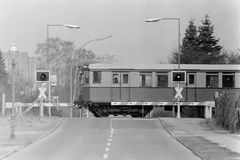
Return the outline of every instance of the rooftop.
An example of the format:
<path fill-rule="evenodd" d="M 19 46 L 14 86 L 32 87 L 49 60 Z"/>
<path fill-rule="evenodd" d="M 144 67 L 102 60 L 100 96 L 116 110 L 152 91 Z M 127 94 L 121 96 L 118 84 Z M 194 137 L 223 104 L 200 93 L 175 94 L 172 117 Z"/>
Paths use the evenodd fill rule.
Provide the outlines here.
<path fill-rule="evenodd" d="M 91 69 L 118 69 L 131 70 L 135 69 L 140 70 L 149 70 L 147 69 L 156 70 L 160 70 L 158 69 L 167 70 L 176 70 L 178 69 L 178 65 L 176 64 L 154 64 L 144 65 L 126 64 L 93 64 L 88 67 Z M 240 65 L 230 64 L 181 64 L 180 67 L 181 70 L 224 70 L 229 70 L 240 71 Z"/>

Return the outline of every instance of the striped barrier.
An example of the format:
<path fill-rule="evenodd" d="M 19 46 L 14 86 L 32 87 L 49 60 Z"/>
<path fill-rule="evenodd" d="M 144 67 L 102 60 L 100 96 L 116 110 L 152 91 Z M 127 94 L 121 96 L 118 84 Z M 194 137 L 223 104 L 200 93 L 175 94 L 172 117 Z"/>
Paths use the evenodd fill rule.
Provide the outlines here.
<path fill-rule="evenodd" d="M 132 105 L 147 106 L 157 105 L 161 106 L 172 105 L 176 105 L 179 103 L 175 102 L 111 102 L 111 105 L 121 105 L 119 106 L 124 105 Z M 180 105 L 189 106 L 208 106 L 215 107 L 215 102 L 213 101 L 208 101 L 204 102 L 180 102 Z"/>
<path fill-rule="evenodd" d="M 38 107 L 40 106 L 40 102 L 32 103 L 28 103 L 15 102 L 14 105 L 16 107 L 28 107 L 32 106 L 32 105 L 33 103 L 33 108 L 34 107 Z M 70 104 L 68 103 L 44 103 L 43 102 L 44 106 L 49 107 L 70 107 Z M 7 102 L 6 104 L 6 108 L 12 108 L 12 102 Z"/>
<path fill-rule="evenodd" d="M 177 102 L 111 102 L 111 105 L 136 105 L 145 106 L 158 105 L 162 106 L 171 105 L 177 105 Z M 215 106 L 215 102 L 213 101 L 207 101 L 205 102 L 180 102 L 180 105 L 189 106 L 209 106 L 213 107 Z M 47 107 L 69 107 L 72 106 L 68 103 L 42 103 Z M 32 106 L 32 103 L 26 103 L 16 102 L 15 105 L 15 107 L 27 107 Z M 7 102 L 6 104 L 6 108 L 12 108 L 12 104 L 11 102 Z M 41 103 L 37 102 L 35 103 L 34 103 L 33 107 L 39 107 Z"/>
<path fill-rule="evenodd" d="M 29 112 L 32 108 L 36 107 L 40 108 L 40 115 L 43 116 L 44 116 L 43 113 L 43 108 L 41 106 L 41 102 L 40 102 L 36 100 L 32 103 L 26 103 L 16 102 L 14 103 L 15 111 L 16 114 L 23 115 Z M 44 108 L 45 107 L 48 107 L 48 111 L 50 118 L 51 116 L 51 108 L 53 107 L 57 107 L 57 108 L 61 107 L 65 107 L 70 108 L 71 105 L 68 103 L 43 103 Z M 6 105 L 6 109 L 10 109 L 13 108 L 12 102 L 7 102 Z M 27 108 L 24 110 L 23 112 L 23 108 Z M 4 114 L 5 116 L 5 113 Z"/>

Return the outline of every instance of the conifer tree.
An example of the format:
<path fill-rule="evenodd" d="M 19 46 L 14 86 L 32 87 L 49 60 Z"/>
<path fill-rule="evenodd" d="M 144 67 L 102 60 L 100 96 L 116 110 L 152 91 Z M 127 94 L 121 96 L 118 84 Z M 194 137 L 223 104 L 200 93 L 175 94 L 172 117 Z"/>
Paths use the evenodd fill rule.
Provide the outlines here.
<path fill-rule="evenodd" d="M 181 52 L 181 63 L 186 64 L 193 63 L 197 63 L 198 59 L 198 55 L 196 51 L 197 49 L 197 29 L 196 25 L 195 25 L 193 20 L 190 20 L 189 23 L 187 30 L 186 28 L 185 36 L 182 41 Z"/>
<path fill-rule="evenodd" d="M 221 53 L 222 46 L 218 45 L 219 39 L 217 39 L 213 36 L 214 30 L 213 32 L 214 28 L 213 25 L 212 25 L 208 15 L 207 14 L 202 22 L 202 27 L 201 25 L 198 29 L 199 34 L 197 38 L 198 43 L 198 47 L 197 51 L 199 52 L 199 62 L 205 64 L 214 64 L 223 63 L 224 59 L 224 57 Z"/>
<path fill-rule="evenodd" d="M 225 55 L 221 54 L 221 50 L 222 48 L 219 44 L 218 46 L 219 39 L 215 39 L 213 35 L 214 31 L 213 33 L 214 28 L 209 19 L 209 15 L 206 15 L 204 19 L 203 21 L 202 19 L 202 26 L 201 26 L 197 28 L 193 20 L 190 20 L 184 36 L 182 40 L 181 52 L 181 56 L 180 57 L 181 64 L 219 64 L 224 63 L 225 57 Z M 178 54 L 176 51 L 172 56 L 170 60 L 170 63 L 177 63 L 177 58 Z"/>

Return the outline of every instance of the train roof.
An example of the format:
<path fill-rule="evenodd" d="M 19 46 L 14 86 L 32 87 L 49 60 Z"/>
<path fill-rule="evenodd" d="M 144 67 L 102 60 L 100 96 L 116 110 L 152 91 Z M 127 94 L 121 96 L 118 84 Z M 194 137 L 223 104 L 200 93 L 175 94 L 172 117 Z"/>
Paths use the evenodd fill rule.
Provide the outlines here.
<path fill-rule="evenodd" d="M 125 64 L 92 64 L 89 66 L 90 70 L 176 70 L 178 69 L 178 65 L 176 64 L 155 64 L 143 65 Z M 240 65 L 230 64 L 181 64 L 180 67 L 181 70 L 207 70 L 211 71 L 211 70 L 233 71 L 240 71 Z"/>

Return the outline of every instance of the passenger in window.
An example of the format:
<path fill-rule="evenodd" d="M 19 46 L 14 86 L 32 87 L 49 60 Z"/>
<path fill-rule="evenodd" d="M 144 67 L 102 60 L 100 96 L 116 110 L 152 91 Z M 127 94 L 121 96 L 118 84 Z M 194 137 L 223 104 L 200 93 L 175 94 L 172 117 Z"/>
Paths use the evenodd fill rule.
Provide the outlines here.
<path fill-rule="evenodd" d="M 116 77 L 114 77 L 113 83 L 116 84 L 118 84 L 118 78 Z"/>

